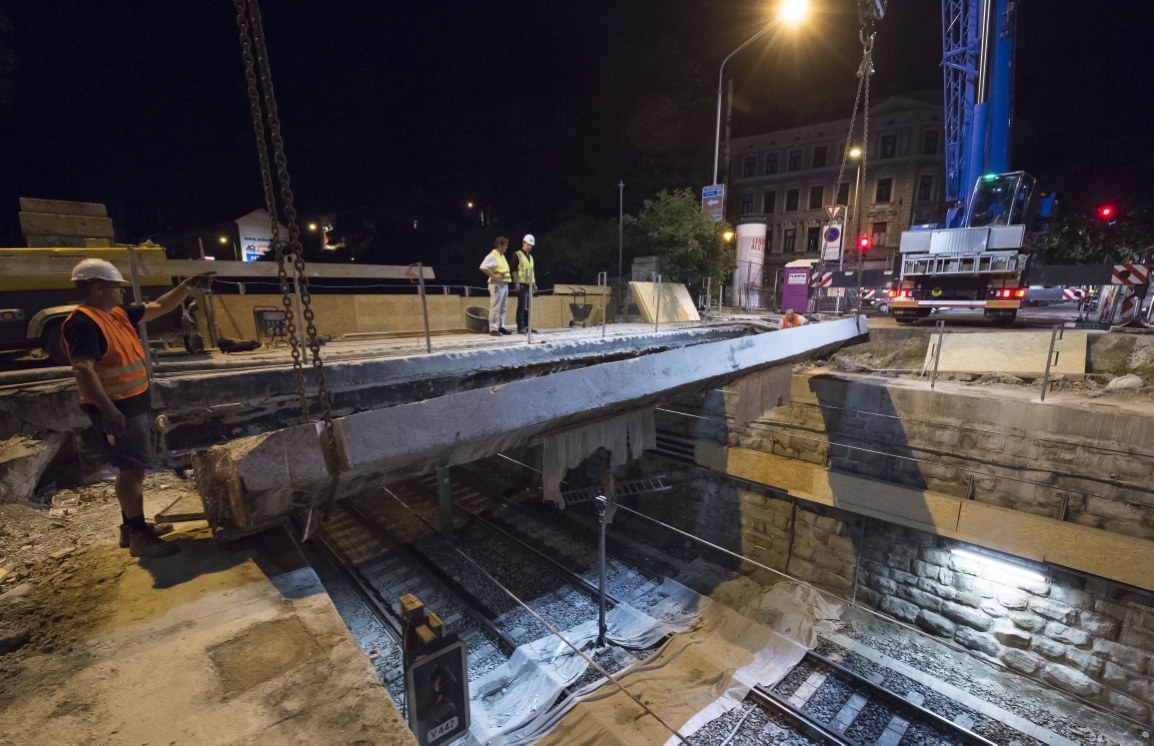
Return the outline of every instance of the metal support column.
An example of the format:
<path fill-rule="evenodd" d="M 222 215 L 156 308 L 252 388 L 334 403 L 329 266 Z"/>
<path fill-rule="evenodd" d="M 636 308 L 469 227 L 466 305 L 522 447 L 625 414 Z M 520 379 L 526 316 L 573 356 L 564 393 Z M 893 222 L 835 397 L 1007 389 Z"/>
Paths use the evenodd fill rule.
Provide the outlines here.
<path fill-rule="evenodd" d="M 436 472 L 436 478 L 439 503 L 439 509 L 441 532 L 444 538 L 449 539 L 453 536 L 452 498 L 450 469 L 446 467 L 437 467 Z"/>
<path fill-rule="evenodd" d="M 615 489 L 615 480 L 612 469 L 609 470 L 606 494 L 600 497 L 601 507 L 599 512 L 599 607 L 597 648 L 605 647 L 606 641 L 607 629 L 606 618 L 606 536 L 607 526 L 611 521 L 616 508 L 614 501 Z"/>
<path fill-rule="evenodd" d="M 944 329 L 945 321 L 940 319 L 937 323 L 938 329 L 938 336 L 937 345 L 934 354 L 934 365 L 930 387 L 931 391 L 934 389 L 936 382 L 944 337 Z"/>
<path fill-rule="evenodd" d="M 655 303 L 654 328 L 655 334 L 658 330 L 660 318 L 660 294 L 661 276 L 659 273 L 656 278 L 656 282 L 654 283 L 655 293 Z"/>
<path fill-rule="evenodd" d="M 431 354 L 431 339 L 429 322 L 427 304 L 426 292 L 423 274 L 423 263 L 417 263 L 419 291 L 422 305 L 424 324 L 426 347 L 426 352 Z"/>

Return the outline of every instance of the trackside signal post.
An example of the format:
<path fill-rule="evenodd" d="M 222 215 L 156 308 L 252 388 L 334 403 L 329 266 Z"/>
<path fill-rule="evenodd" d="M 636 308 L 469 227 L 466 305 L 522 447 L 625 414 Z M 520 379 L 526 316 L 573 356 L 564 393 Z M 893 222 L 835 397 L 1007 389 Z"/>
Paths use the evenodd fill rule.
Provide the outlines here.
<path fill-rule="evenodd" d="M 426 610 L 422 602 L 410 593 L 399 598 L 404 632 L 403 647 L 405 678 L 405 695 L 409 726 L 421 746 L 439 746 L 453 742 L 465 734 L 470 727 L 467 658 L 466 645 L 454 635 L 445 635 L 443 622 L 435 613 Z"/>

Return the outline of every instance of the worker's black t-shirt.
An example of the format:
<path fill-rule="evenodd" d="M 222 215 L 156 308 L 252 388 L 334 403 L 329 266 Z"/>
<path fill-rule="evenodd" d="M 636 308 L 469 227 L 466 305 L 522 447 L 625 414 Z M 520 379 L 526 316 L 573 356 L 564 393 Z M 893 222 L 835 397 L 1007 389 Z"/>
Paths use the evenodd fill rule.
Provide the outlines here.
<path fill-rule="evenodd" d="M 62 335 L 67 344 L 70 357 L 74 359 L 91 359 L 98 362 L 108 351 L 107 341 L 98 324 L 83 312 L 74 314 L 65 324 L 62 329 Z M 127 417 L 150 412 L 150 393 L 146 391 L 128 398 L 113 401 L 118 410 Z M 132 324 L 138 324 L 145 312 L 145 304 L 126 304 L 122 306 Z M 82 405 L 87 409 L 99 411 L 94 405 Z"/>

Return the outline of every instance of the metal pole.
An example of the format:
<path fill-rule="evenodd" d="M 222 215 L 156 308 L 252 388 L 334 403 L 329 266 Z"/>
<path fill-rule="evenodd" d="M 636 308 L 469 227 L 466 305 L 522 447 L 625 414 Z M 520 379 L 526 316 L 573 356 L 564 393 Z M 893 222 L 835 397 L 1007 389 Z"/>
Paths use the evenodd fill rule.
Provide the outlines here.
<path fill-rule="evenodd" d="M 615 479 L 611 468 L 609 474 L 609 481 L 607 493 L 604 497 L 599 515 L 599 601 L 598 632 L 597 647 L 603 647 L 606 643 L 607 626 L 606 621 L 606 537 L 607 525 L 612 520 L 613 504 L 615 489 Z"/>
<path fill-rule="evenodd" d="M 423 312 L 426 347 L 427 353 L 431 353 L 431 339 L 426 296 L 423 274 L 423 264 L 419 262 L 417 265 L 419 290 Z"/>
<path fill-rule="evenodd" d="M 453 531 L 451 482 L 450 471 L 449 467 L 437 467 L 436 474 L 441 531 L 443 537 L 451 540 Z"/>
<path fill-rule="evenodd" d="M 732 57 L 770 29 L 773 24 L 769 24 L 752 36 L 732 52 L 723 60 L 719 72 L 717 98 L 716 132 L 715 141 L 713 175 L 712 184 L 717 185 L 718 179 L 721 124 L 721 115 L 723 94 L 724 70 L 725 65 Z"/>
<path fill-rule="evenodd" d="M 620 313 L 620 305 L 622 301 L 623 293 L 623 195 L 624 183 L 622 179 L 619 183 L 619 253 L 618 281 L 619 291 L 617 302 Z"/>
<path fill-rule="evenodd" d="M 945 321 L 940 319 L 937 323 L 939 333 L 938 338 L 937 345 L 934 356 L 934 367 L 931 380 L 931 392 L 934 388 L 936 381 L 944 336 L 944 329 Z"/>
<path fill-rule="evenodd" d="M 133 298 L 136 303 L 144 303 L 141 294 L 141 278 L 136 272 L 136 249 L 129 245 L 128 250 L 128 273 L 133 277 Z M 148 372 L 148 380 L 152 381 L 152 347 L 148 341 L 148 326 L 142 321 L 136 324 L 136 328 L 140 330 L 142 343 L 144 347 L 144 367 Z M 149 386 L 149 401 L 154 405 L 158 405 L 157 396 L 157 390 L 155 386 Z"/>
<path fill-rule="evenodd" d="M 1045 400 L 1046 393 L 1049 386 L 1051 364 L 1057 362 L 1057 358 L 1054 349 L 1056 342 L 1061 339 L 1064 333 L 1064 329 L 1063 325 L 1055 325 L 1052 330 L 1051 338 L 1047 360 L 1043 381 L 1041 395 L 1041 401 Z"/>
<path fill-rule="evenodd" d="M 602 339 L 605 339 L 606 316 L 607 306 L 607 294 L 608 290 L 607 279 L 607 272 L 602 272 L 598 274 L 599 297 L 599 306 L 601 313 Z"/>
<path fill-rule="evenodd" d="M 533 320 L 533 286 L 530 282 L 526 300 L 527 310 L 527 321 L 528 325 L 527 334 L 527 344 L 532 344 Z"/>
<path fill-rule="evenodd" d="M 655 292 L 655 305 L 654 328 L 655 334 L 658 330 L 660 318 L 660 292 L 661 276 L 659 273 L 654 284 Z"/>

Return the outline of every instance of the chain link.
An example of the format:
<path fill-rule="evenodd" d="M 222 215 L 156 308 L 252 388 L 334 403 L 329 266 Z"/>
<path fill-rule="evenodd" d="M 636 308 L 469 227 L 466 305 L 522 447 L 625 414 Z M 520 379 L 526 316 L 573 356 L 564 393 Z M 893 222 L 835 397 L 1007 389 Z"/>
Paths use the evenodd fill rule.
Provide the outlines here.
<path fill-rule="evenodd" d="M 246 51 L 246 66 L 250 65 L 251 54 L 246 31 L 251 31 L 252 44 L 255 48 L 255 62 L 259 69 L 269 133 L 289 237 L 289 246 L 293 261 L 294 281 L 299 297 L 317 390 L 317 394 L 324 426 L 324 451 L 333 476 L 330 494 L 323 509 L 326 518 L 337 493 L 340 477 L 339 456 L 330 401 L 320 351 L 320 345 L 313 312 L 297 217 L 284 148 L 258 0 L 234 0 L 242 27 L 242 46 Z M 262 126 L 258 130 L 258 149 L 263 153 L 262 166 L 265 176 L 266 200 L 272 192 L 271 180 Z M 290 302 L 287 293 L 287 276 L 282 264 L 278 267 L 282 280 L 282 291 L 287 309 Z M 275 239 L 279 237 L 275 209 L 270 209 Z M 309 419 L 306 397 L 303 407 L 303 415 L 306 423 Z M 300 364 L 294 343 L 294 369 Z M 310 509 L 306 526 L 313 525 Z M 261 118 L 258 106 L 253 121 Z M 243 24 L 246 7 L 249 23 Z"/>
<path fill-rule="evenodd" d="M 294 376 L 303 424 L 310 420 L 308 399 L 304 383 L 302 355 L 295 319 L 292 296 L 289 290 L 286 265 L 279 229 L 274 188 L 268 155 L 260 99 L 258 91 L 245 0 L 234 0 L 246 73 L 246 77 L 264 189 L 266 207 L 271 219 L 271 241 L 277 263 L 279 283 L 284 308 L 287 337 L 290 341 Z"/>

